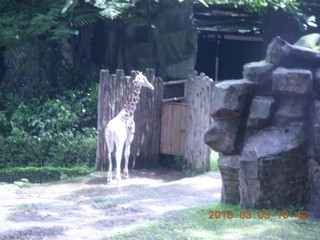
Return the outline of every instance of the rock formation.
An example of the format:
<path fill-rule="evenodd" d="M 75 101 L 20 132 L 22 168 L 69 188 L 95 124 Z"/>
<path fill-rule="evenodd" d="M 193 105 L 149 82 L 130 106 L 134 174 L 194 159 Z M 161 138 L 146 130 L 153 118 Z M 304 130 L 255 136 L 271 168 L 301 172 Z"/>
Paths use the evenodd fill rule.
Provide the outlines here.
<path fill-rule="evenodd" d="M 184 79 L 194 72 L 195 62 L 197 51 L 197 30 L 193 22 L 193 0 L 178 1 L 166 0 L 162 0 L 159 2 L 161 11 L 158 12 L 155 16 L 155 21 L 154 36 L 156 43 L 157 62 L 159 63 L 158 69 L 160 76 L 165 79 Z"/>
<path fill-rule="evenodd" d="M 243 79 L 222 81 L 215 84 L 212 101 L 211 115 L 214 120 L 204 138 L 205 142 L 214 150 L 220 153 L 218 164 L 221 172 L 223 185 L 221 201 L 225 203 L 239 204 L 243 207 L 260 209 L 269 208 L 283 209 L 289 206 L 305 207 L 314 216 L 319 215 L 320 209 L 320 88 L 320 51 L 305 48 L 299 40 L 299 46 L 289 44 L 278 36 L 268 46 L 266 59 L 263 61 L 244 64 Z"/>

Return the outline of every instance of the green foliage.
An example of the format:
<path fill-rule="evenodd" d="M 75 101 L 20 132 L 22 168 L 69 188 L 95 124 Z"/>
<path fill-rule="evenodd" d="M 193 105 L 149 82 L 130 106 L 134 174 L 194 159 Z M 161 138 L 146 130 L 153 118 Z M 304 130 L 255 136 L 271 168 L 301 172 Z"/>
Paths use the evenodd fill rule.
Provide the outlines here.
<path fill-rule="evenodd" d="M 0 126 L 0 168 L 24 167 L 31 166 L 41 167 L 43 166 L 72 167 L 76 166 L 90 168 L 94 167 L 94 162 L 96 150 L 96 129 L 92 127 L 96 124 L 97 86 L 94 85 L 86 90 L 81 90 L 67 91 L 65 95 L 54 99 L 32 99 L 28 101 L 12 94 L 8 94 L 3 104 L 5 110 L 0 111 L 0 117 L 1 121 Z"/>
<path fill-rule="evenodd" d="M 89 171 L 85 169 L 77 168 L 61 168 L 45 167 L 41 168 L 31 167 L 26 168 L 14 168 L 7 170 L 0 170 L 0 182 L 7 182 L 11 183 L 15 181 L 19 181 L 20 179 L 24 178 L 28 179 L 31 183 L 40 183 L 56 181 L 63 180 L 80 176 L 88 175 Z"/>
<path fill-rule="evenodd" d="M 107 18 L 114 19 L 120 16 L 127 10 L 134 7 L 137 1 L 137 0 L 128 1 L 124 0 L 102 1 L 104 0 L 95 0 L 94 5 L 96 7 L 102 9 L 100 12 L 101 15 Z"/>
<path fill-rule="evenodd" d="M 55 1 L 47 0 L 23 1 L 18 2 L 11 0 L 2 0 L 0 4 L 0 12 L 1 16 L 0 21 L 0 46 L 16 46 L 23 41 L 31 41 L 35 42 L 45 40 L 55 40 L 66 34 L 75 34 L 75 31 L 67 27 L 67 24 L 69 20 L 69 16 L 62 16 L 61 11 L 65 0 L 59 0 Z"/>
<path fill-rule="evenodd" d="M 34 90 L 40 89 L 51 93 L 60 93 L 71 86 L 74 88 L 77 79 L 77 84 L 91 79 L 84 77 L 90 75 L 82 72 L 81 80 L 79 74 L 73 69 L 76 69 L 70 59 L 65 59 L 65 53 L 71 50 L 72 36 L 79 34 L 79 28 L 83 26 L 97 21 L 102 18 L 99 13 L 99 9 L 87 4 L 82 1 L 70 11 L 63 13 L 61 12 L 66 0 L 59 0 L 55 1 L 47 0 L 20 1 L 8 0 L 2 0 L 0 4 L 0 46 L 4 49 L 3 54 L 6 66 L 6 81 L 2 81 L 0 94 L 16 91 L 18 89 L 23 88 L 28 92 L 30 96 L 37 96 Z"/>
<path fill-rule="evenodd" d="M 96 84 L 83 89 L 67 91 L 63 96 L 59 96 L 53 99 L 41 97 L 29 100 L 25 100 L 21 95 L 7 94 L 2 104 L 5 110 L 0 111 L 0 118 L 1 120 L 0 129 L 3 136 L 7 136 L 11 134 L 10 129 L 13 131 L 19 131 L 38 138 L 46 137 L 52 137 L 63 132 L 67 132 L 80 131 L 82 128 L 87 127 L 94 126 L 96 119 L 98 91 L 98 86 Z"/>
<path fill-rule="evenodd" d="M 77 132 L 75 135 L 66 133 L 61 133 L 53 137 L 45 137 L 38 139 L 18 132 L 14 135 L 0 140 L 0 169 L 6 169 L 16 167 L 27 167 L 31 166 L 38 167 L 48 166 L 55 167 L 77 167 L 92 168 L 94 165 L 96 150 L 96 137 L 92 136 L 95 129 L 87 129 L 87 133 L 81 133 Z"/>
<path fill-rule="evenodd" d="M 210 154 L 210 171 L 213 172 L 218 172 L 219 170 L 218 162 L 219 154 L 219 153 L 212 150 Z"/>
<path fill-rule="evenodd" d="M 111 19 L 115 19 L 120 17 L 129 9 L 130 9 L 134 8 L 136 4 L 139 0 L 134 0 L 130 1 L 124 0 L 112 0 L 108 1 L 102 0 L 88 0 L 85 2 L 87 2 L 97 8 L 100 9 L 100 15 L 104 17 L 105 18 Z M 74 8 L 79 5 L 79 1 L 77 0 L 66 0 L 66 2 L 64 8 L 62 9 L 62 13 L 66 13 L 70 11 L 73 11 Z"/>
<path fill-rule="evenodd" d="M 262 15 L 267 14 L 268 10 L 272 9 L 276 11 L 281 11 L 287 15 L 292 17 L 300 26 L 306 29 L 309 26 L 315 26 L 315 20 L 314 16 L 309 16 L 311 8 L 319 4 L 316 0 L 311 0 L 307 1 L 301 0 L 284 0 L 286 1 L 280 0 L 203 0 L 209 4 L 222 4 L 233 7 L 239 8 L 243 8 L 249 12 L 256 13 Z"/>

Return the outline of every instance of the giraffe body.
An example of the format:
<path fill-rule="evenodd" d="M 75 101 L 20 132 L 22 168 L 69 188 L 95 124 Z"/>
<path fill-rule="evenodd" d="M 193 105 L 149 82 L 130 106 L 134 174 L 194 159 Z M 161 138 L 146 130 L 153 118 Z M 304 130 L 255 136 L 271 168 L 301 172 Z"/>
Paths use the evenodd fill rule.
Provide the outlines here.
<path fill-rule="evenodd" d="M 124 172 L 125 177 L 128 178 L 129 176 L 128 165 L 130 153 L 130 149 L 132 141 L 134 137 L 135 129 L 134 114 L 137 105 L 139 101 L 139 96 L 141 91 L 141 87 L 145 87 L 149 88 L 153 90 L 153 86 L 148 82 L 146 78 L 143 74 L 139 72 L 136 77 L 133 81 L 133 91 L 128 102 L 115 118 L 112 119 L 107 125 L 105 132 L 106 143 L 108 150 L 109 167 L 108 176 L 108 181 L 112 181 L 112 159 L 111 157 L 113 152 L 115 153 L 116 163 L 116 180 L 119 182 L 121 179 L 121 171 L 120 173 L 122 154 L 124 148 L 124 155 L 125 159 Z"/>

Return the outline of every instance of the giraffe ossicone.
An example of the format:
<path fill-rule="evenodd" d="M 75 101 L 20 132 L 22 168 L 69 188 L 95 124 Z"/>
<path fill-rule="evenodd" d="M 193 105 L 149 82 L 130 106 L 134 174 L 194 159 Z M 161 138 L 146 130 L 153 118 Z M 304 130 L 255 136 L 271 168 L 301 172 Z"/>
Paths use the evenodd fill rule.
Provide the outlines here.
<path fill-rule="evenodd" d="M 124 152 L 125 163 L 124 166 L 124 177 L 129 178 L 128 164 L 129 160 L 131 143 L 134 137 L 135 129 L 134 114 L 135 110 L 140 98 L 141 87 L 145 87 L 154 90 L 153 86 L 141 72 L 137 72 L 135 77 L 132 82 L 133 86 L 133 90 L 128 101 L 124 106 L 117 116 L 110 120 L 106 127 L 105 131 L 105 135 L 106 143 L 108 150 L 109 168 L 107 181 L 111 182 L 112 178 L 112 153 L 115 152 L 116 164 L 116 180 L 119 182 L 121 179 L 121 163 L 123 152 Z"/>

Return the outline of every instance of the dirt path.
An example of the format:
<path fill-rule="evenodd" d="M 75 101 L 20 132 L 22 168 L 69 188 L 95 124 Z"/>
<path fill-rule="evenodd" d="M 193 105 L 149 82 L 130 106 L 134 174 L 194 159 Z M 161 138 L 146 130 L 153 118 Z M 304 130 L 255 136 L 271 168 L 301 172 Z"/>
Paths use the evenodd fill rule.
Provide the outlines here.
<path fill-rule="evenodd" d="M 220 200 L 221 179 L 219 173 L 209 173 L 193 177 L 186 178 L 181 172 L 171 171 L 132 171 L 130 179 L 123 180 L 119 185 L 112 183 L 107 185 L 105 175 L 95 173 L 85 178 L 60 183 L 46 184 L 29 188 L 20 188 L 14 185 L 0 185 L 0 240 L 24 239 L 22 240 L 48 240 L 79 240 L 83 239 L 101 240 L 111 236 L 118 231 L 123 230 L 135 224 L 162 218 L 166 214 L 173 211 L 191 207 L 211 204 Z"/>

